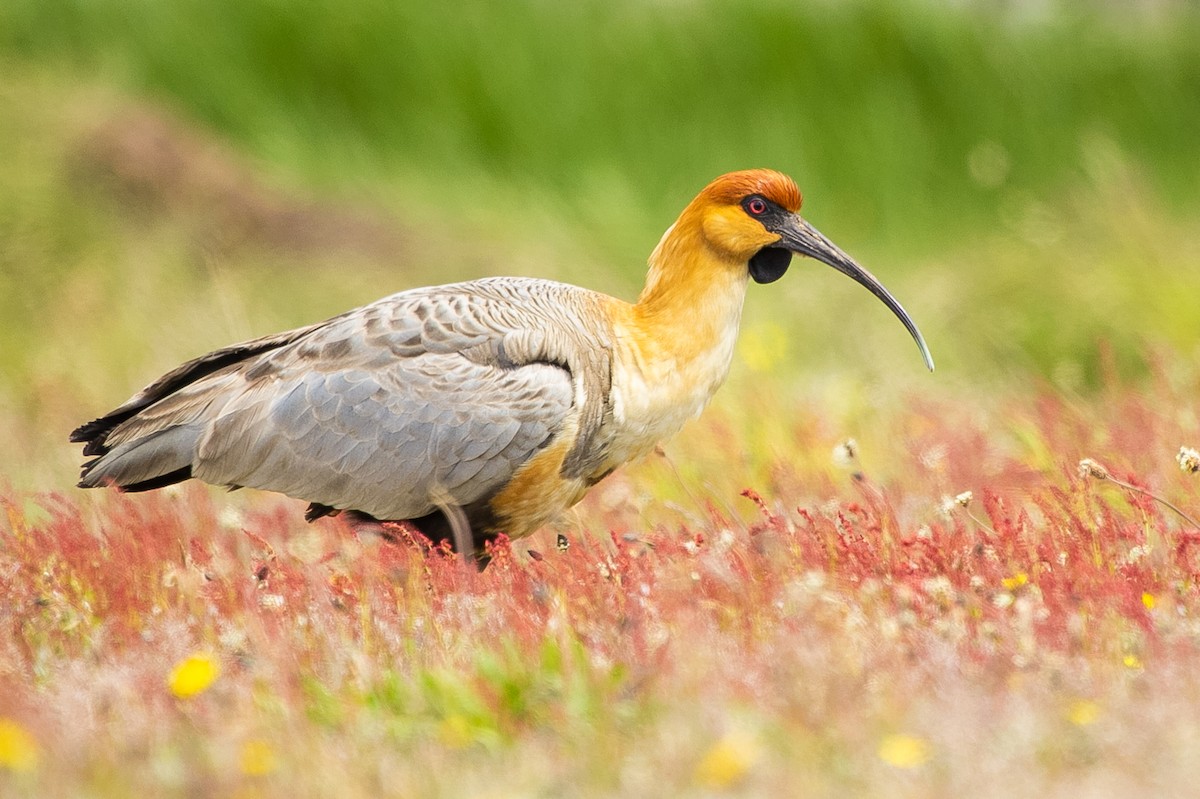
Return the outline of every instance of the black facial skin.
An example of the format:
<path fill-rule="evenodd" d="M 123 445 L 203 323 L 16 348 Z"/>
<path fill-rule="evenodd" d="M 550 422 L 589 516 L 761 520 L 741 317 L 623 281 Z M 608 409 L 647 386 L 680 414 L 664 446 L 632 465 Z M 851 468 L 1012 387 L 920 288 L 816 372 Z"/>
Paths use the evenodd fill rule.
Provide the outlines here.
<path fill-rule="evenodd" d="M 790 264 L 792 253 L 786 249 L 775 247 L 765 247 L 753 256 L 749 262 L 749 269 L 751 277 L 759 284 L 766 284 L 776 281 L 785 274 Z"/>
<path fill-rule="evenodd" d="M 792 254 L 789 250 L 779 247 L 766 247 L 754 255 L 749 262 L 750 275 L 758 284 L 766 284 L 776 281 L 785 274 L 790 264 Z M 784 223 L 788 216 L 787 211 L 775 203 L 755 193 L 743 199 L 741 205 L 747 214 L 762 223 L 767 230 L 774 232 Z"/>

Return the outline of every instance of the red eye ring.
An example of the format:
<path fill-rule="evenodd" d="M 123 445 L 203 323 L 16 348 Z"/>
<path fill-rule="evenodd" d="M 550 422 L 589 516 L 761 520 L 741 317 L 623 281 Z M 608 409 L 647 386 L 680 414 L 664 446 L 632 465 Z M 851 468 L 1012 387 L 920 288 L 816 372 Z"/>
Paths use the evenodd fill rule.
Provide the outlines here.
<path fill-rule="evenodd" d="M 759 216 L 765 213 L 767 209 L 767 204 L 763 199 L 755 197 L 748 201 L 746 206 L 748 211 L 755 216 Z"/>

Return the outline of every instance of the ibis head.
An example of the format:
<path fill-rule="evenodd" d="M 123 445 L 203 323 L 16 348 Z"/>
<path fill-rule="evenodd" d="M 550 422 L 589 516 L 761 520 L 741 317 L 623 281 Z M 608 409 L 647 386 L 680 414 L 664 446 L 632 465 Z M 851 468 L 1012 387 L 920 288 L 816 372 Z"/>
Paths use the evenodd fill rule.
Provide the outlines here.
<path fill-rule="evenodd" d="M 726 174 L 711 182 L 685 210 L 676 224 L 699 229 L 704 242 L 734 268 L 748 268 L 749 277 L 759 284 L 773 283 L 785 274 L 794 255 L 815 259 L 848 276 L 868 289 L 899 318 L 918 345 L 926 366 L 932 371 L 934 367 L 932 356 L 917 326 L 905 309 L 877 278 L 800 216 L 802 196 L 795 182 L 789 177 L 773 170 L 755 169 Z"/>

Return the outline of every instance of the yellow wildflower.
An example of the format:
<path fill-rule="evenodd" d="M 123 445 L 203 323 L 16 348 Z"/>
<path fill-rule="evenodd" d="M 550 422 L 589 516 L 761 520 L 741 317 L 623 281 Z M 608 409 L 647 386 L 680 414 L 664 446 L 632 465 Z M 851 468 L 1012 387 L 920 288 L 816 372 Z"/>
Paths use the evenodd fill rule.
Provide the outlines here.
<path fill-rule="evenodd" d="M 756 740 L 748 735 L 740 733 L 732 733 L 724 736 L 710 747 L 695 767 L 694 778 L 697 784 L 712 789 L 723 789 L 740 782 L 760 758 L 759 746 Z"/>
<path fill-rule="evenodd" d="M 1156 597 L 1151 593 L 1147 592 L 1143 592 L 1141 596 L 1141 601 L 1146 608 L 1152 610 L 1155 606 L 1157 602 Z"/>
<path fill-rule="evenodd" d="M 1132 653 L 1124 655 L 1123 659 L 1123 663 L 1125 667 L 1134 670 L 1140 670 L 1143 668 L 1143 664 L 1140 658 L 1135 654 Z"/>
<path fill-rule="evenodd" d="M 1066 713 L 1067 720 L 1077 726 L 1086 726 L 1095 723 L 1101 715 L 1101 708 L 1096 702 L 1085 699 L 1077 699 L 1068 706 Z"/>
<path fill-rule="evenodd" d="M 1012 577 L 1002 578 L 1001 583 L 1006 590 L 1012 591 L 1028 583 L 1028 575 L 1024 572 L 1016 572 Z"/>
<path fill-rule="evenodd" d="M 930 744 L 923 738 L 902 734 L 892 734 L 885 737 L 879 745 L 878 756 L 885 762 L 895 767 L 909 769 L 919 767 L 929 760 L 932 754 Z"/>
<path fill-rule="evenodd" d="M 21 772 L 30 771 L 37 766 L 40 753 L 38 743 L 26 729 L 14 720 L 0 717 L 0 768 Z"/>
<path fill-rule="evenodd" d="M 240 768 L 243 774 L 251 776 L 264 776 L 274 771 L 278 765 L 275 754 L 269 743 L 261 739 L 250 739 L 243 744 L 240 759 Z"/>
<path fill-rule="evenodd" d="M 220 666 L 213 654 L 199 653 L 190 656 L 176 664 L 168 678 L 167 684 L 171 692 L 180 698 L 188 698 L 199 694 L 207 690 L 220 674 Z"/>
<path fill-rule="evenodd" d="M 467 718 L 460 714 L 451 714 L 442 719 L 438 727 L 438 737 L 444 745 L 456 749 L 462 749 L 473 743 L 475 738 L 471 723 Z"/>

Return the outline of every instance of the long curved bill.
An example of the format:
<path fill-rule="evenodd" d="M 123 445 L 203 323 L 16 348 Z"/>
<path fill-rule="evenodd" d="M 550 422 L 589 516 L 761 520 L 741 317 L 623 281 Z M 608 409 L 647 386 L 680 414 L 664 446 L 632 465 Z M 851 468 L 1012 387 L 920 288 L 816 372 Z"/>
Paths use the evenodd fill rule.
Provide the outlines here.
<path fill-rule="evenodd" d="M 895 297 L 869 272 L 798 215 L 791 215 L 787 223 L 777 230 L 781 236 L 779 245 L 797 254 L 813 258 L 845 274 L 868 289 L 886 305 L 902 322 L 917 344 L 928 369 L 932 372 L 934 368 L 934 361 L 927 345 L 916 324 Z"/>

